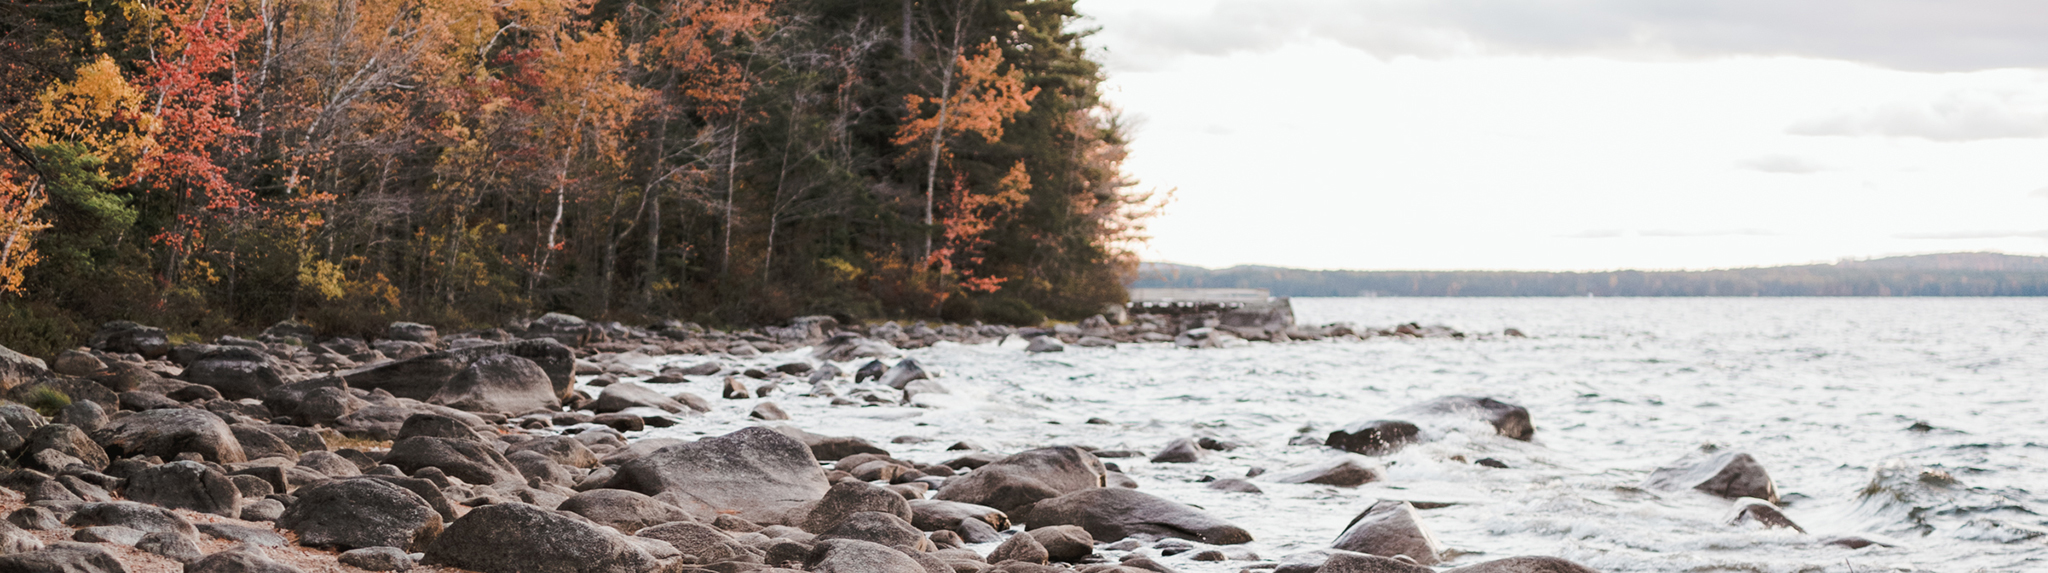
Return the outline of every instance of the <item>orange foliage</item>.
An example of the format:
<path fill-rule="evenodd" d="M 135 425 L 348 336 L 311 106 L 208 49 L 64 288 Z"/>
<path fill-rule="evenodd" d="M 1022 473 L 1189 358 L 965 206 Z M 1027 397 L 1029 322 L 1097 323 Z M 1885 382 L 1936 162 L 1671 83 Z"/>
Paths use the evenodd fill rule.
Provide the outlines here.
<path fill-rule="evenodd" d="M 0 170 L 0 293 L 19 292 L 25 270 L 38 262 L 40 258 L 33 245 L 33 235 L 50 226 L 33 217 L 47 200 L 39 191 L 36 184 L 23 181 L 32 178 L 11 170 Z"/>
<path fill-rule="evenodd" d="M 992 40 L 981 46 L 979 55 L 961 55 L 957 60 L 959 86 L 946 99 L 927 98 L 914 94 L 905 95 L 906 106 L 914 115 L 900 126 L 892 143 L 899 146 L 907 146 L 936 137 L 944 138 L 956 134 L 973 132 L 990 142 L 999 141 L 1003 135 L 1003 124 L 1012 116 L 1030 110 L 1030 102 L 1039 92 L 1038 88 L 1024 89 L 1022 72 L 1014 69 L 1002 75 L 996 72 L 1005 59 Z M 946 109 L 944 114 L 935 109 L 925 115 L 927 105 L 935 105 Z M 937 133 L 943 125 L 946 134 Z"/>
<path fill-rule="evenodd" d="M 649 55 L 657 66 L 667 68 L 677 73 L 678 87 L 686 99 L 695 104 L 701 114 L 711 117 L 721 117 L 735 114 L 751 85 L 743 65 L 732 58 L 730 48 L 762 31 L 773 22 L 769 15 L 773 0 L 673 0 L 666 6 L 665 17 L 669 23 L 658 36 L 648 42 Z"/>
<path fill-rule="evenodd" d="M 179 255 L 188 255 L 201 247 L 202 232 L 214 215 L 231 213 L 254 207 L 250 191 L 228 180 L 221 158 L 242 151 L 241 139 L 251 134 L 237 125 L 234 117 L 242 102 L 243 88 L 235 79 L 235 49 L 247 31 L 231 21 L 226 4 L 201 1 L 165 6 L 167 21 L 155 59 L 148 64 L 142 83 L 154 101 L 155 115 L 161 122 L 161 132 L 154 140 L 159 145 L 145 151 L 130 181 L 179 194 L 182 203 L 177 224 L 153 238 Z"/>
<path fill-rule="evenodd" d="M 970 268 L 983 262 L 981 251 L 989 241 L 982 236 L 1000 219 L 1012 210 L 1025 204 L 1029 198 L 1026 193 L 1031 187 L 1031 179 L 1025 164 L 1019 160 L 997 184 L 997 192 L 993 194 L 976 194 L 966 188 L 964 182 L 956 179 L 949 209 L 940 222 L 943 228 L 943 244 L 930 255 L 926 265 L 936 265 L 943 271 L 958 271 L 960 285 L 970 291 L 993 292 L 1009 279 L 1003 277 L 975 277 Z"/>

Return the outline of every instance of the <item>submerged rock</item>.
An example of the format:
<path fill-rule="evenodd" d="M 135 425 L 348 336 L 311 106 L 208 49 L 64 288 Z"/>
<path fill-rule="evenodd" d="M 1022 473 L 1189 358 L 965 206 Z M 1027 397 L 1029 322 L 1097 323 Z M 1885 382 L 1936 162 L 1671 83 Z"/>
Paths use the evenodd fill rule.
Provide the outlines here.
<path fill-rule="evenodd" d="M 1113 540 L 1133 537 L 1150 538 L 1180 538 L 1220 545 L 1249 543 L 1253 538 L 1245 530 L 1192 507 L 1131 489 L 1117 488 L 1098 488 L 1085 490 L 1034 503 L 1017 517 L 1033 528 L 1054 525 L 1075 525 L 1083 528 L 1096 539 Z"/>
<path fill-rule="evenodd" d="M 1342 429 L 1331 432 L 1323 443 L 1329 446 L 1364 455 L 1385 455 L 1397 451 L 1404 446 L 1420 440 L 1420 429 L 1414 424 L 1406 421 L 1373 419 L 1355 422 Z"/>
<path fill-rule="evenodd" d="M 1645 489 L 1670 492 L 1692 489 L 1728 499 L 1755 498 L 1775 503 L 1779 500 L 1773 481 L 1760 463 L 1747 453 L 1732 451 L 1719 452 L 1704 450 L 1653 471 L 1642 484 Z"/>
<path fill-rule="evenodd" d="M 1415 404 L 1398 410 L 1393 414 L 1415 417 L 1435 416 L 1473 419 L 1490 423 L 1500 435 L 1519 440 L 1527 441 L 1532 439 L 1534 431 L 1530 415 L 1526 408 L 1487 397 L 1461 396 L 1446 396 Z"/>

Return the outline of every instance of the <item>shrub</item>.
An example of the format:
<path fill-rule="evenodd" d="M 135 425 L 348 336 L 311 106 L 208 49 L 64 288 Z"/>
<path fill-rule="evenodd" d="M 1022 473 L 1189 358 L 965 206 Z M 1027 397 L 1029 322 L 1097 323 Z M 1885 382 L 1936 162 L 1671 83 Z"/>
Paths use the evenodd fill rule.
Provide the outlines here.
<path fill-rule="evenodd" d="M 65 394 L 57 389 L 45 386 L 29 390 L 21 402 L 46 417 L 54 417 L 62 410 L 72 404 L 72 400 Z"/>

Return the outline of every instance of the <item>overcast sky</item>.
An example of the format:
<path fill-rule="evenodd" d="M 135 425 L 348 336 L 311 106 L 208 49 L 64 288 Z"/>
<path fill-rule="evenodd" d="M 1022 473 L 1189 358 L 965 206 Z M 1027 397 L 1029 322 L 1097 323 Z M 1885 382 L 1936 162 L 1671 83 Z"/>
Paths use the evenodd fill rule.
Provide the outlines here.
<path fill-rule="evenodd" d="M 1262 264 L 1310 268 L 1552 270 L 1726 268 L 1935 252 L 1994 250 L 2017 254 L 2048 254 L 2048 3 L 2026 0 L 1520 0 L 1082 0 L 1079 6 L 1102 31 L 1092 40 L 1109 64 L 1109 97 L 1140 125 L 1127 169 L 1145 188 L 1176 189 L 1176 199 L 1154 224 L 1145 259 L 1211 266 Z"/>

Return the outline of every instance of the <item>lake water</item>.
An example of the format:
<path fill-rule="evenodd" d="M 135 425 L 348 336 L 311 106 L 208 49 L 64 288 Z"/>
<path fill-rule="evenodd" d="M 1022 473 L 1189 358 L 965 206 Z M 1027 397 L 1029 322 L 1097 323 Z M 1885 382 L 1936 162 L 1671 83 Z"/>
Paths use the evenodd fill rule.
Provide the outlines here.
<path fill-rule="evenodd" d="M 1329 298 L 1294 300 L 1299 321 L 1381 327 L 1412 321 L 1481 333 L 1516 327 L 1530 338 L 1337 340 L 1193 350 L 1149 343 L 1030 356 L 1020 343 L 937 346 L 910 352 L 954 392 L 920 407 L 831 407 L 823 397 L 771 395 L 807 431 L 866 437 L 903 458 L 936 463 L 956 456 L 944 447 L 966 438 L 1003 452 L 1064 443 L 1153 453 L 1173 438 L 1208 434 L 1246 445 L 1193 464 L 1151 464 L 1144 457 L 1111 459 L 1150 493 L 1201 507 L 1250 531 L 1258 540 L 1232 549 L 1268 560 L 1327 546 L 1353 516 L 1379 498 L 1451 503 L 1421 512 L 1423 522 L 1452 552 L 1451 566 L 1528 553 L 1565 557 L 1603 571 L 2048 571 L 2048 421 L 2041 396 L 2048 388 L 2048 299 L 1613 298 L 1477 299 Z M 1253 466 L 1281 474 L 1347 454 L 1316 446 L 1286 445 L 1299 432 L 1315 435 L 1428 398 L 1457 394 L 1490 396 L 1529 408 L 1537 431 L 1531 443 L 1498 437 L 1482 424 L 1424 427 L 1434 441 L 1369 461 L 1385 467 L 1385 480 L 1355 488 L 1256 482 L 1263 495 L 1206 490 L 1202 478 L 1242 477 Z M 1784 512 L 1811 533 L 1727 526 L 1728 501 L 1692 492 L 1656 493 L 1636 488 L 1648 472 L 1706 444 L 1750 452 L 1764 464 L 1787 499 Z M 754 400 L 718 400 L 716 377 L 668 387 L 714 398 L 718 411 L 652 435 L 692 438 L 742 428 Z M 1239 571 L 1257 561 L 1192 562 L 1184 555 L 1161 560 L 1182 571 Z M 1897 547 L 1842 548 L 1818 542 L 1837 533 L 1891 540 Z M 800 350 L 726 362 L 767 366 L 809 357 Z M 1498 469 L 1468 463 L 1488 456 L 1511 467 Z M 897 435 L 929 438 L 922 444 L 890 444 Z M 701 357 L 662 357 L 659 362 L 702 362 Z"/>

